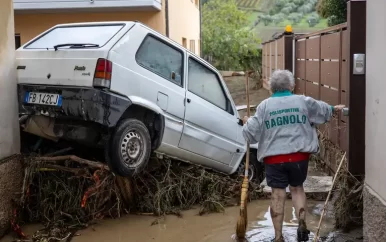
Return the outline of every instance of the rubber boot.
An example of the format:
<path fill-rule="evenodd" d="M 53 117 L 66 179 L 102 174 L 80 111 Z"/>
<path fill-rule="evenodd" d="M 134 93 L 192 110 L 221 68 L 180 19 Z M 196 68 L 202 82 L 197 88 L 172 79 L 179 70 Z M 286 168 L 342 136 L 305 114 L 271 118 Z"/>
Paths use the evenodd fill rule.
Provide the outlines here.
<path fill-rule="evenodd" d="M 297 234 L 298 242 L 305 242 L 309 241 L 309 236 L 310 232 L 307 228 L 306 224 L 304 220 L 300 220 L 299 222 L 299 226 L 297 232 Z"/>

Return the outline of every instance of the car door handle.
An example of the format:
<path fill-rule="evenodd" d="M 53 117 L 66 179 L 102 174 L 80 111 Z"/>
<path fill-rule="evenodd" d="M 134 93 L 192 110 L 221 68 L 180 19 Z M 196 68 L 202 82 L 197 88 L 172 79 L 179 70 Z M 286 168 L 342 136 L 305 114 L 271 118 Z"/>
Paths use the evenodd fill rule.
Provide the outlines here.
<path fill-rule="evenodd" d="M 188 98 L 187 101 L 189 104 L 191 101 L 191 99 Z"/>

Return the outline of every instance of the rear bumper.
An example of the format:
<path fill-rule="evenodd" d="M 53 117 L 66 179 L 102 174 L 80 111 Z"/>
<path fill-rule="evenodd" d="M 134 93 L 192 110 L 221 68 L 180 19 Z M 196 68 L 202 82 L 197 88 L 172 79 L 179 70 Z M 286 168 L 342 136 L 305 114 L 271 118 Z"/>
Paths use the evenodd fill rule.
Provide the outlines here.
<path fill-rule="evenodd" d="M 103 90 L 83 87 L 63 86 L 52 86 L 34 85 L 18 84 L 18 91 L 19 113 L 22 115 L 28 115 L 43 114 L 54 118 L 94 122 L 108 128 L 115 126 L 125 111 L 132 103 L 129 99 Z M 29 104 L 25 102 L 25 98 L 26 92 L 35 92 L 61 94 L 62 98 L 62 103 L 60 107 L 34 104 Z"/>

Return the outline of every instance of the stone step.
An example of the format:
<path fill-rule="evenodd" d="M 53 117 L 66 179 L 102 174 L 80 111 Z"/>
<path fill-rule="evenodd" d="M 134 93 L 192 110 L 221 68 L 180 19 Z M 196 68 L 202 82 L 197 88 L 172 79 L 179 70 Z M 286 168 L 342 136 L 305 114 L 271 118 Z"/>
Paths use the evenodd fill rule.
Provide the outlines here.
<path fill-rule="evenodd" d="M 308 176 L 304 184 L 304 189 L 307 196 L 308 197 L 313 197 L 313 195 L 315 195 L 320 199 L 317 199 L 317 200 L 325 198 L 330 190 L 332 189 L 332 180 L 333 180 L 332 176 Z M 270 195 L 271 191 L 272 191 L 270 187 L 267 186 L 266 179 L 264 179 L 264 181 L 260 184 L 263 188 L 263 193 Z M 290 193 L 289 188 L 288 186 L 286 189 L 286 193 Z"/>

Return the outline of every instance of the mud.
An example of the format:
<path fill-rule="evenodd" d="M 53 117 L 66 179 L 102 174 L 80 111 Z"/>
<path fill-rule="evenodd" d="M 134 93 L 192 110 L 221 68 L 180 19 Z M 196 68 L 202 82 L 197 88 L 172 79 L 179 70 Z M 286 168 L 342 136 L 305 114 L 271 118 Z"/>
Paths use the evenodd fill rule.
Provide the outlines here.
<path fill-rule="evenodd" d="M 145 242 L 149 241 L 166 242 L 229 242 L 233 241 L 235 227 L 239 212 L 239 207 L 231 207 L 226 209 L 223 214 L 211 214 L 202 216 L 198 216 L 199 209 L 195 209 L 184 212 L 182 219 L 175 216 L 167 216 L 157 220 L 156 217 L 140 215 L 131 215 L 115 220 L 105 220 L 82 231 L 78 231 L 78 236 L 74 237 L 72 241 L 77 242 L 82 242 L 91 241 L 96 242 L 109 241 L 132 242 Z M 249 223 L 247 235 L 249 242 L 260 242 L 269 241 L 275 236 L 269 211 L 269 200 L 261 200 L 249 203 L 248 208 L 248 213 Z M 298 222 L 295 215 L 295 209 L 292 207 L 291 200 L 287 200 L 285 208 L 285 219 L 283 231 L 287 242 L 296 242 L 296 231 Z M 311 213 L 320 202 L 309 201 L 307 209 L 307 223 L 308 227 L 311 231 L 315 231 L 320 217 Z M 333 230 L 333 221 L 327 218 L 323 224 L 321 231 L 321 236 L 326 235 Z M 42 226 L 34 225 L 30 225 L 23 228 L 27 234 L 31 234 Z M 12 235 L 9 235 L 0 242 L 7 242 L 12 241 Z"/>

